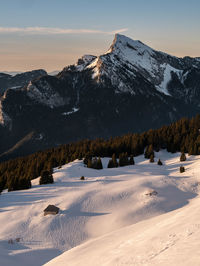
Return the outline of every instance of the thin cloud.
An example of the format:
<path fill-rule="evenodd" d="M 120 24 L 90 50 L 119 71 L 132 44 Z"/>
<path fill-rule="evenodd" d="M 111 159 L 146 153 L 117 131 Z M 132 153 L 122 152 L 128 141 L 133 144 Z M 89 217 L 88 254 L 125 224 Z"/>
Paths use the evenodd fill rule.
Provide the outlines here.
<path fill-rule="evenodd" d="M 129 29 L 125 28 L 112 31 L 95 30 L 91 29 L 74 29 L 58 28 L 40 27 L 26 27 L 22 28 L 18 27 L 0 27 L 0 34 L 5 33 L 10 34 L 14 33 L 33 34 L 53 34 L 51 35 L 59 34 L 63 35 L 72 34 L 101 34 L 112 35 L 116 33 L 122 33 L 127 31 Z"/>

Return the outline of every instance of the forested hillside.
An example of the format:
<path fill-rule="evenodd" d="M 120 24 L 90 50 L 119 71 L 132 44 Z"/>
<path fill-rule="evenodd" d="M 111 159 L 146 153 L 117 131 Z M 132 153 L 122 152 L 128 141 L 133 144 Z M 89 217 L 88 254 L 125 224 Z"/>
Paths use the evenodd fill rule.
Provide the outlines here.
<path fill-rule="evenodd" d="M 31 187 L 31 180 L 39 176 L 43 170 L 52 170 L 52 168 L 63 165 L 76 159 L 80 159 L 92 157 L 111 157 L 114 153 L 117 159 L 122 153 L 126 153 L 129 155 L 136 156 L 144 153 L 145 148 L 147 149 L 151 144 L 155 151 L 159 151 L 161 149 L 167 149 L 167 151 L 173 153 L 178 151 L 187 152 L 192 155 L 200 154 L 200 115 L 198 115 L 194 118 L 190 119 L 184 118 L 168 126 L 164 126 L 158 129 L 149 131 L 139 134 L 128 134 L 123 136 L 107 139 L 85 140 L 68 144 L 55 148 L 35 153 L 31 155 L 0 163 L 0 189 L 2 190 L 6 188 L 10 191 L 20 189 L 26 189 Z"/>

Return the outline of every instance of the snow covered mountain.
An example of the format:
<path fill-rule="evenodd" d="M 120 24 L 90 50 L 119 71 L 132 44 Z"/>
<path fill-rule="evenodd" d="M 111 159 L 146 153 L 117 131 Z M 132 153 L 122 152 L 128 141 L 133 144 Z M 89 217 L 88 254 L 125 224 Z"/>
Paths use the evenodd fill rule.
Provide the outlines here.
<path fill-rule="evenodd" d="M 98 57 L 90 57 L 91 63 L 85 67 L 92 69 L 94 78 L 98 81 L 103 82 L 104 75 L 111 80 L 112 85 L 116 88 L 116 92 L 130 92 L 131 94 L 144 93 L 150 93 L 147 91 L 143 92 L 142 88 L 132 86 L 132 82 L 141 75 L 148 81 L 155 85 L 155 88 L 159 91 L 167 95 L 176 96 L 171 88 L 170 84 L 176 79 L 179 81 L 182 87 L 187 86 L 187 81 L 191 72 L 191 68 L 200 69 L 200 63 L 199 58 L 191 58 L 187 57 L 183 58 L 179 58 L 160 52 L 154 50 L 140 41 L 135 41 L 125 36 L 116 33 L 113 43 L 108 51 L 104 54 Z M 77 69 L 84 70 L 78 66 Z"/>
<path fill-rule="evenodd" d="M 50 147 L 78 139 L 115 136 L 133 131 L 141 132 L 150 128 L 155 128 L 167 123 L 170 123 L 184 116 L 192 116 L 200 112 L 200 62 L 199 58 L 184 57 L 180 58 L 157 51 L 139 41 L 135 41 L 123 35 L 116 34 L 113 43 L 108 51 L 100 56 L 86 55 L 79 59 L 75 65 L 68 66 L 55 76 L 45 75 L 29 81 L 28 85 L 24 85 L 16 90 L 10 89 L 6 90 L 0 101 L 0 134 L 3 144 L 0 148 L 1 158 L 8 158 L 29 153 L 41 149 Z"/>
<path fill-rule="evenodd" d="M 135 165 L 110 169 L 106 168 L 109 158 L 102 158 L 104 169 L 96 170 L 84 167 L 83 162 L 77 160 L 64 166 L 60 169 L 54 169 L 54 184 L 38 186 L 39 179 L 32 180 L 32 189 L 10 192 L 4 191 L 0 196 L 1 203 L 0 214 L 0 228 L 0 265 L 7 266 L 13 265 L 18 266 L 31 265 L 38 266 L 43 264 L 60 266 L 71 265 L 107 265 L 111 266 L 120 265 L 171 265 L 175 266 L 179 264 L 186 266 L 197 265 L 200 259 L 199 248 L 200 233 L 199 228 L 199 164 L 200 156 L 187 156 L 186 162 L 180 162 L 180 153 L 172 154 L 163 150 L 156 154 L 155 163 L 151 163 L 142 156 L 135 157 Z M 49 204 L 53 204 L 60 208 L 60 214 L 44 216 L 43 211 Z M 186 170 L 182 175 L 179 171 L 180 164 L 184 166 Z M 156 164 L 159 157 L 163 163 L 163 167 Z M 83 182 L 79 179 L 82 175 L 86 178 Z M 62 256 L 52 259 L 62 253 Z M 151 194 L 152 190 L 157 193 Z"/>

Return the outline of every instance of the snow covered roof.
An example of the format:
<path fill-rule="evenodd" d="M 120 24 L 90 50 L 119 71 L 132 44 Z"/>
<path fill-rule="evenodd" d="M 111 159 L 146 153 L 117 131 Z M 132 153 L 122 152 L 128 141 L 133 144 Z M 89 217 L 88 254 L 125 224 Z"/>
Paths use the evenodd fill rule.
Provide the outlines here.
<path fill-rule="evenodd" d="M 48 214 L 57 214 L 59 212 L 59 208 L 54 205 L 48 205 L 47 208 L 44 209 L 44 213 L 45 215 Z"/>

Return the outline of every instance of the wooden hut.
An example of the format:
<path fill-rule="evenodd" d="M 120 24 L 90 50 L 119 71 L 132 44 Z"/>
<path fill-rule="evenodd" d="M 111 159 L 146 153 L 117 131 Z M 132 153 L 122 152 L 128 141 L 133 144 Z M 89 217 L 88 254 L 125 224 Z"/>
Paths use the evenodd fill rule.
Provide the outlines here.
<path fill-rule="evenodd" d="M 49 214 L 54 215 L 58 214 L 59 210 L 59 208 L 53 205 L 47 205 L 49 206 L 45 209 L 44 210 L 44 216 L 49 215 Z"/>

